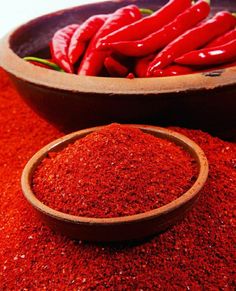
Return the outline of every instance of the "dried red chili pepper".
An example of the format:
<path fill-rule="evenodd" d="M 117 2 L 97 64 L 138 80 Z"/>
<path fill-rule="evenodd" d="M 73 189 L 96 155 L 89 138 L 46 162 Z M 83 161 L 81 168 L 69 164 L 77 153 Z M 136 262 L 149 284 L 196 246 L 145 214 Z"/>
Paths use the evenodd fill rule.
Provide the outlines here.
<path fill-rule="evenodd" d="M 236 61 L 236 39 L 232 41 L 223 45 L 216 47 L 205 48 L 200 50 L 192 51 L 180 57 L 175 60 L 176 63 L 184 65 L 197 66 L 204 66 L 215 65 Z"/>
<path fill-rule="evenodd" d="M 77 28 L 72 37 L 70 43 L 68 51 L 68 56 L 69 60 L 72 65 L 77 62 L 85 50 L 87 44 L 93 37 L 101 27 L 108 18 L 110 16 L 106 14 L 103 15 L 95 15 L 90 17 Z"/>
<path fill-rule="evenodd" d="M 206 48 L 211 47 L 222 45 L 226 43 L 236 39 L 236 29 L 234 29 L 225 34 L 215 39 L 209 43 L 207 44 Z"/>
<path fill-rule="evenodd" d="M 70 43 L 71 38 L 73 34 L 75 31 L 79 26 L 78 24 L 71 24 L 57 31 L 52 38 L 51 42 L 50 43 L 51 55 L 54 62 L 56 63 L 67 72 L 69 73 L 73 73 L 73 68 L 70 63 L 69 61 L 68 54 L 68 50 Z"/>
<path fill-rule="evenodd" d="M 182 13 L 177 16 L 174 20 L 163 27 L 159 30 L 149 35 L 145 38 L 140 40 L 134 41 L 126 41 L 112 42 L 106 43 L 106 47 L 117 53 L 127 56 L 135 57 L 144 56 L 159 50 L 163 48 L 177 37 L 204 19 L 209 15 L 210 9 L 210 5 L 204 0 L 202 0 L 193 5 Z"/>
<path fill-rule="evenodd" d="M 191 6 L 191 0 L 170 0 L 167 4 L 151 15 L 147 17 L 141 19 L 129 25 L 122 27 L 118 30 L 111 33 L 103 37 L 99 43 L 97 44 L 97 48 L 107 48 L 107 43 L 112 42 L 119 41 L 134 40 L 141 39 L 159 29 L 174 19 L 178 14 L 182 12 L 186 9 Z"/>
<path fill-rule="evenodd" d="M 128 75 L 129 69 L 114 58 L 110 56 L 106 58 L 104 62 L 104 65 L 110 76 L 117 77 L 124 77 Z"/>
<path fill-rule="evenodd" d="M 179 37 L 172 42 L 161 51 L 151 63 L 147 71 L 147 76 L 157 76 L 160 69 L 162 69 L 172 63 L 175 59 L 188 52 L 203 46 L 211 40 L 236 26 L 236 19 L 233 15 L 226 11 L 224 11 L 216 14 L 213 18 L 194 28 L 189 30 Z"/>
<path fill-rule="evenodd" d="M 136 5 L 130 5 L 119 9 L 112 14 L 106 21 L 96 34 L 91 41 L 81 62 L 80 66 L 78 70 L 78 74 L 81 75 L 97 76 L 103 67 L 105 58 L 108 56 L 108 53 L 103 51 L 99 51 L 95 49 L 97 44 L 101 39 L 101 38 L 110 33 L 116 30 L 141 18 L 141 13 Z"/>

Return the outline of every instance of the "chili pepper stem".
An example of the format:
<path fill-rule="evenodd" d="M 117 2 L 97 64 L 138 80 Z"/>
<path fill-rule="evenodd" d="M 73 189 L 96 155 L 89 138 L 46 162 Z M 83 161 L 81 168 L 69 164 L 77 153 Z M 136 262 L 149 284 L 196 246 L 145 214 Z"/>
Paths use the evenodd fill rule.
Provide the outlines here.
<path fill-rule="evenodd" d="M 32 61 L 40 63 L 45 65 L 57 71 L 64 72 L 65 72 L 64 70 L 59 67 L 59 66 L 54 63 L 44 59 L 36 57 L 32 57 L 30 56 L 28 57 L 24 57 L 23 59 L 27 61 Z"/>
<path fill-rule="evenodd" d="M 210 5 L 211 4 L 211 0 L 203 0 Z M 194 5 L 196 2 L 197 1 L 192 1 L 192 5 Z"/>
<path fill-rule="evenodd" d="M 154 13 L 154 11 L 150 9 L 146 8 L 139 8 L 140 12 L 143 14 L 145 14 L 150 15 Z"/>
<path fill-rule="evenodd" d="M 234 15 L 232 16 L 236 17 L 236 12 L 235 12 L 231 14 Z"/>

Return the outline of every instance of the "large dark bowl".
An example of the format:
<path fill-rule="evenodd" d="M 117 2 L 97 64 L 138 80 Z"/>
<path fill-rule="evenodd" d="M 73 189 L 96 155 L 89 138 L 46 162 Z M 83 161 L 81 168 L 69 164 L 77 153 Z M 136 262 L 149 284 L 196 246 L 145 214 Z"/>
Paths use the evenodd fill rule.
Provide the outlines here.
<path fill-rule="evenodd" d="M 1 41 L 0 50 L 0 64 L 9 74 L 21 96 L 37 113 L 64 131 L 70 131 L 95 125 L 101 125 L 115 121 L 123 123 L 143 123 L 165 125 L 175 125 L 202 129 L 222 137 L 231 138 L 236 136 L 236 66 L 211 73 L 204 73 L 175 77 L 140 79 L 131 80 L 127 79 L 96 77 L 86 77 L 51 71 L 36 67 L 24 61 L 20 58 L 27 55 L 37 55 L 46 56 L 48 52 L 48 45 L 49 41 L 56 30 L 70 23 L 82 22 L 91 15 L 101 13 L 109 13 L 120 7 L 134 2 L 141 7 L 156 9 L 168 1 L 158 0 L 119 0 L 81 6 L 53 13 L 33 20 L 19 27 L 8 35 Z M 213 12 L 225 9 L 236 11 L 236 2 L 228 0 L 212 0 Z"/>

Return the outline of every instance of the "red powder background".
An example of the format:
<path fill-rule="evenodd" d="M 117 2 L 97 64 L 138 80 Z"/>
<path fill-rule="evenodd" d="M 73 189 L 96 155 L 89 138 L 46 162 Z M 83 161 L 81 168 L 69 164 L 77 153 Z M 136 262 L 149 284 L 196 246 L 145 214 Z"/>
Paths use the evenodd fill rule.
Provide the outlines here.
<path fill-rule="evenodd" d="M 15 91 L 10 85 L 8 79 L 4 73 L 0 70 L 0 290 L 33 290 L 37 289 L 58 290 L 71 289 L 82 290 L 136 290 L 158 289 L 169 290 L 234 290 L 235 284 L 235 248 L 236 242 L 234 230 L 235 221 L 236 157 L 236 145 L 222 141 L 203 132 L 176 128 L 175 129 L 191 138 L 201 146 L 205 152 L 210 164 L 210 173 L 208 181 L 196 206 L 186 217 L 183 221 L 161 234 L 138 243 L 115 244 L 105 245 L 73 241 L 54 233 L 40 221 L 24 198 L 20 188 L 20 178 L 23 167 L 29 158 L 44 145 L 63 134 L 35 115 L 21 100 Z"/>

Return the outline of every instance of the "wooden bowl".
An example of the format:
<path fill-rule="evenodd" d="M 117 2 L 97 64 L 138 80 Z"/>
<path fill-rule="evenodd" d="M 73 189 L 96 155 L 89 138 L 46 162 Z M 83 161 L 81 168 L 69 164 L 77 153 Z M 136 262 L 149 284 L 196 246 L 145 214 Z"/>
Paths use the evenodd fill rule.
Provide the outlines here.
<path fill-rule="evenodd" d="M 196 181 L 188 191 L 175 200 L 157 209 L 134 215 L 112 218 L 96 218 L 82 217 L 66 214 L 55 210 L 45 205 L 37 199 L 33 192 L 31 187 L 32 183 L 32 179 L 35 170 L 42 160 L 52 151 L 59 151 L 70 143 L 87 135 L 88 134 L 101 128 L 97 127 L 78 131 L 56 140 L 46 146 L 35 154 L 26 165 L 23 171 L 21 182 L 23 192 L 27 200 L 35 209 L 44 221 L 52 228 L 74 239 L 92 241 L 101 241 L 105 242 L 112 241 L 119 241 L 139 239 L 149 236 L 164 230 L 183 218 L 186 212 L 194 205 L 198 198 L 201 190 L 208 176 L 208 162 L 203 152 L 199 146 L 185 136 L 166 129 L 152 126 L 136 125 L 131 125 L 139 128 L 145 132 L 164 139 L 170 140 L 180 146 L 189 153 L 195 159 L 198 166 L 198 176 Z"/>
<path fill-rule="evenodd" d="M 29 55 L 45 57 L 49 55 L 48 43 L 55 31 L 68 24 L 82 22 L 92 15 L 102 13 L 109 13 L 122 6 L 132 3 L 142 7 L 157 9 L 168 1 L 166 0 L 119 0 L 80 6 L 46 15 L 35 19 L 19 27 L 8 35 L 1 41 L 0 50 L 0 64 L 9 74 L 19 92 L 27 104 L 43 117 L 64 131 L 72 131 L 87 127 L 106 124 L 115 121 L 123 123 L 137 123 L 180 126 L 201 129 L 225 138 L 236 137 L 236 116 L 235 112 L 236 102 L 236 67 L 219 70 L 209 73 L 199 73 L 185 76 L 139 79 L 88 77 L 73 75 L 43 69 L 28 63 L 20 58 Z M 236 12 L 236 2 L 225 0 L 212 0 L 212 11 L 227 9 Z"/>

